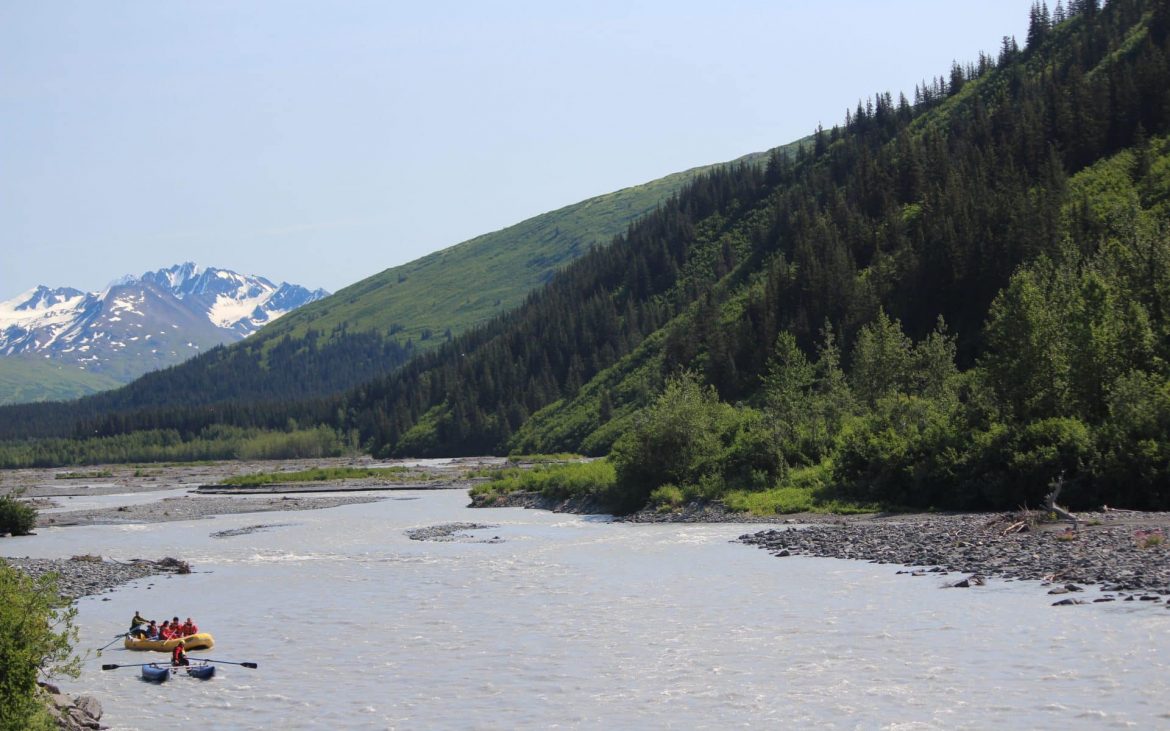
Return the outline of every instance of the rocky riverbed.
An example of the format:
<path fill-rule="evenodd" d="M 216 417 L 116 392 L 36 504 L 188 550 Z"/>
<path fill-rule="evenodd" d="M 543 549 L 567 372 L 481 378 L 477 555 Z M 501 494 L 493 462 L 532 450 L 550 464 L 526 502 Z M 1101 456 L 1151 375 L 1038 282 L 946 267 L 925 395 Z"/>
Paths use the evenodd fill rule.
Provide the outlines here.
<path fill-rule="evenodd" d="M 983 577 L 1033 580 L 1052 583 L 1051 594 L 1077 592 L 1083 584 L 1099 585 L 1105 592 L 1145 595 L 1150 601 L 1170 592 L 1170 514 L 1115 512 L 1080 513 L 1080 530 L 1072 530 L 1070 523 L 1051 523 L 1034 514 L 986 514 L 869 516 L 844 519 L 806 516 L 783 527 L 740 536 L 739 541 L 764 549 L 779 557 L 802 555 L 850 559 L 915 567 L 933 568 L 973 575 L 967 585 L 978 585 Z M 1063 603 L 1080 603 L 1074 598 Z"/>
<path fill-rule="evenodd" d="M 98 556 L 81 555 L 65 559 L 0 558 L 4 562 L 36 578 L 52 572 L 58 576 L 58 590 L 63 597 L 72 600 L 84 596 L 99 594 L 111 590 L 124 583 L 161 574 L 179 574 L 190 573 L 190 566 L 184 561 L 172 558 L 156 560 L 138 560 L 127 562 L 107 560 Z"/>
<path fill-rule="evenodd" d="M 1049 583 L 1054 594 L 1075 593 L 1080 584 L 1095 585 L 1118 594 L 1119 598 L 1148 596 L 1150 601 L 1170 593 L 1170 514 L 1115 511 L 1080 513 L 1079 530 L 1072 531 L 1068 522 L 1052 522 L 1039 513 L 862 515 L 842 516 L 815 514 L 764 517 L 731 511 L 719 502 L 689 504 L 676 509 L 661 511 L 650 508 L 614 519 L 620 522 L 647 523 L 777 523 L 780 527 L 739 537 L 741 542 L 760 547 L 780 557 L 796 555 L 851 559 L 921 568 L 907 573 L 920 575 L 931 569 L 969 574 L 967 585 L 979 585 L 982 576 L 1033 580 Z M 583 500 L 553 500 L 536 493 L 519 492 L 501 496 L 475 496 L 473 507 L 522 507 L 572 513 L 600 512 L 597 506 Z M 1073 597 L 1062 601 L 1073 604 L 1081 601 Z"/>
<path fill-rule="evenodd" d="M 486 524 L 460 522 L 415 528 L 405 531 L 406 536 L 412 540 L 442 542 L 455 542 L 498 543 L 503 541 L 497 535 L 490 538 L 479 538 L 467 535 L 467 531 L 492 529 L 499 526 Z"/>
<path fill-rule="evenodd" d="M 66 526 L 164 522 L 205 518 L 218 515 L 261 512 L 314 510 L 353 504 L 373 502 L 384 498 L 380 496 L 363 496 L 347 495 L 311 497 L 246 497 L 185 495 L 144 503 L 109 508 L 40 514 L 38 521 L 39 526 Z"/>

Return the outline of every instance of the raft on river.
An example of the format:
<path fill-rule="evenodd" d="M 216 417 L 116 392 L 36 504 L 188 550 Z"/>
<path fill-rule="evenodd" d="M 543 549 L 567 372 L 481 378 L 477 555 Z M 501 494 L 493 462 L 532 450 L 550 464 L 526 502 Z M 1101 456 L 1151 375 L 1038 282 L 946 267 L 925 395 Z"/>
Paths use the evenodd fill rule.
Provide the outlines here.
<path fill-rule="evenodd" d="M 167 640 L 154 640 L 133 638 L 128 634 L 124 641 L 124 648 L 131 650 L 169 652 L 175 648 L 182 641 L 186 651 L 211 649 L 214 645 L 214 639 L 210 633 L 198 633 L 186 637 Z"/>
<path fill-rule="evenodd" d="M 215 676 L 215 666 L 209 663 L 175 667 L 163 664 L 150 664 L 142 666 L 141 671 L 143 679 L 152 682 L 164 682 L 169 679 L 172 672 L 178 672 L 180 667 L 186 670 L 188 675 L 195 678 L 205 680 Z"/>

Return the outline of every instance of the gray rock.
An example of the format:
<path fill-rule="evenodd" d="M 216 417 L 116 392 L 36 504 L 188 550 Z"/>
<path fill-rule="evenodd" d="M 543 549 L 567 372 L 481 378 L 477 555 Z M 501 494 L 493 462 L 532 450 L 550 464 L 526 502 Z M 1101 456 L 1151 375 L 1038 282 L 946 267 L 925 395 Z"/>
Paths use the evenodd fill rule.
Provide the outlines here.
<path fill-rule="evenodd" d="M 83 711 L 95 720 L 100 720 L 103 713 L 103 709 L 100 702 L 95 697 L 88 695 L 82 695 L 77 697 L 74 703 L 75 707 Z"/>

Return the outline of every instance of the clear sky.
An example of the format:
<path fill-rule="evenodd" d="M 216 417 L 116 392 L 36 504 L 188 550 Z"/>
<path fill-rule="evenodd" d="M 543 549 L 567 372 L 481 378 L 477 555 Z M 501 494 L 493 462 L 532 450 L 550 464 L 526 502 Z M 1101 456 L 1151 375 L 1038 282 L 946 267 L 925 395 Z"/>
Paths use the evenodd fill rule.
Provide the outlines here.
<path fill-rule="evenodd" d="M 466 2 L 192 0 L 188 2 L 0 0 L 0 301 L 39 284 L 97 290 L 122 274 L 136 274 L 188 260 L 334 291 L 384 269 L 552 209 L 688 168 L 764 150 L 842 121 L 846 109 L 876 92 L 912 93 L 915 83 L 997 50 L 1004 34 L 1024 39 L 1031 0 L 985 0 L 963 3 L 922 0 L 722 1 Z"/>

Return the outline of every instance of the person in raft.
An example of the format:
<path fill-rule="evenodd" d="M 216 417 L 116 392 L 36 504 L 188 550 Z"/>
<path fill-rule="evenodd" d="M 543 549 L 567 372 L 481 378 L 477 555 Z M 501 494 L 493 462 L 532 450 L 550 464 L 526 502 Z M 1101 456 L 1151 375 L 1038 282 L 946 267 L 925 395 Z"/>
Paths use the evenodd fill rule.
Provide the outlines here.
<path fill-rule="evenodd" d="M 159 628 L 154 620 L 151 620 L 147 628 L 146 638 L 150 640 L 160 640 L 160 632 Z"/>
<path fill-rule="evenodd" d="M 184 647 L 184 642 L 181 641 L 173 648 L 172 653 L 171 664 L 176 667 L 190 665 Z"/>
<path fill-rule="evenodd" d="M 164 620 L 159 629 L 159 633 L 160 639 L 165 641 L 177 638 L 176 637 L 176 628 L 172 626 L 169 620 Z"/>
<path fill-rule="evenodd" d="M 131 623 L 129 632 L 133 634 L 140 630 L 144 631 L 149 622 L 146 618 L 142 617 L 139 611 L 136 611 Z"/>
<path fill-rule="evenodd" d="M 198 627 L 193 622 L 189 616 L 182 626 L 182 636 L 190 636 L 198 633 Z"/>

